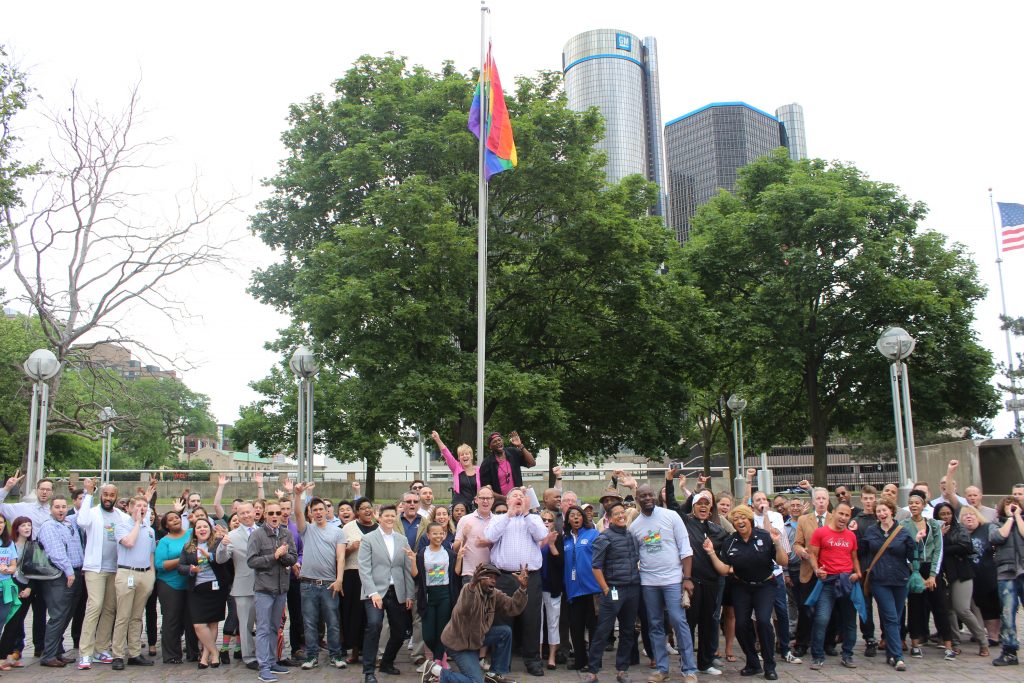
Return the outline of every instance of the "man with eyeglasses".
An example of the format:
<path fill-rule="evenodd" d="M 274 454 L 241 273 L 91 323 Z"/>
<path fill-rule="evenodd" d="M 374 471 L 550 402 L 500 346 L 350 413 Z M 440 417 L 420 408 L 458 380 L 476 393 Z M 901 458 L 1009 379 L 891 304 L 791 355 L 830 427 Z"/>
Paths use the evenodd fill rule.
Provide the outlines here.
<path fill-rule="evenodd" d="M 337 518 L 335 507 L 332 501 L 326 499 L 322 501 L 325 507 L 326 523 L 330 526 L 340 528 L 343 526 L 343 522 L 338 516 Z"/>
<path fill-rule="evenodd" d="M 275 674 L 286 674 L 290 671 L 276 662 L 276 639 L 278 626 L 286 604 L 291 576 L 291 567 L 296 564 L 298 557 L 294 539 L 287 529 L 281 529 L 281 503 L 269 501 L 264 512 L 264 525 L 252 532 L 247 541 L 247 565 L 254 570 L 254 603 L 256 615 L 256 648 L 259 671 L 259 680 L 265 683 L 274 683 L 279 680 Z"/>
<path fill-rule="evenodd" d="M 542 585 L 540 571 L 542 564 L 542 554 L 538 544 L 543 541 L 553 542 L 557 534 L 553 529 L 550 533 L 545 527 L 537 514 L 529 514 L 526 494 L 520 487 L 507 493 L 508 512 L 503 515 L 495 515 L 485 529 L 485 538 L 492 543 L 490 551 L 491 561 L 501 572 L 496 587 L 511 597 L 520 587 L 515 574 L 525 569 L 529 574 L 527 590 L 528 598 L 526 607 L 517 618 L 520 622 L 522 637 L 521 649 L 527 672 L 534 676 L 544 676 L 544 670 L 540 660 L 540 642 Z"/>
<path fill-rule="evenodd" d="M 477 493 L 474 499 L 476 510 L 463 516 L 458 523 L 453 550 L 458 553 L 460 548 L 465 547 L 462 565 L 462 578 L 464 586 L 472 580 L 476 567 L 484 563 L 490 562 L 490 551 L 491 543 L 486 539 L 485 531 L 492 518 L 491 512 L 495 499 L 493 490 L 488 486 L 484 486 Z"/>

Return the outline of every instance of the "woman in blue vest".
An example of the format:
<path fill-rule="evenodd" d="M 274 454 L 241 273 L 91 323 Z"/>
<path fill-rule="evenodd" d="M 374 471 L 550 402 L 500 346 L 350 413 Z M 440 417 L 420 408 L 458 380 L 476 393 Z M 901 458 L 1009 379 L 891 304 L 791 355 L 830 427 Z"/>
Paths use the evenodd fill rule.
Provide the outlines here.
<path fill-rule="evenodd" d="M 599 534 L 580 506 L 571 506 L 566 513 L 564 537 L 564 587 L 568 601 L 568 613 L 570 638 L 573 647 L 574 663 L 569 667 L 578 671 L 588 669 L 588 656 L 585 635 L 593 636 L 597 623 L 594 596 L 603 593 L 592 570 L 592 544 Z"/>

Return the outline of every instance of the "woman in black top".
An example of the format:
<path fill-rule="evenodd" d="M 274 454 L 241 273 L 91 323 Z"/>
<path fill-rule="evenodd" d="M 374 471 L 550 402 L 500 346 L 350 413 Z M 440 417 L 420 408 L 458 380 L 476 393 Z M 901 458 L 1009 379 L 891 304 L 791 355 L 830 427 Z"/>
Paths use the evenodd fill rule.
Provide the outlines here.
<path fill-rule="evenodd" d="M 963 622 L 979 644 L 979 656 L 989 657 L 986 633 L 971 610 L 971 603 L 973 592 L 974 569 L 971 557 L 974 551 L 973 544 L 967 531 L 958 521 L 951 504 L 942 501 L 933 509 L 933 514 L 942 524 L 943 559 L 941 569 L 946 581 L 946 589 L 951 612 Z M 956 623 L 951 617 L 950 622 Z"/>
<path fill-rule="evenodd" d="M 994 547 L 990 540 L 990 524 L 986 522 L 980 511 L 970 505 L 963 505 L 960 511 L 960 522 L 971 538 L 974 552 L 971 556 L 974 572 L 972 609 L 977 619 L 983 623 L 987 631 L 990 646 L 999 642 L 1001 607 L 998 595 L 998 587 L 996 567 L 994 559 Z"/>
<path fill-rule="evenodd" d="M 542 584 L 542 615 L 547 625 L 546 632 L 549 651 L 547 666 L 549 670 L 556 670 L 556 653 L 560 644 L 560 611 L 564 577 L 564 536 L 558 532 L 553 542 L 547 544 L 546 539 L 541 542 L 542 562 L 541 574 Z M 555 520 L 554 513 L 548 510 L 541 510 L 541 519 L 548 531 L 555 531 Z"/>
<path fill-rule="evenodd" d="M 776 645 L 772 617 L 776 588 L 773 572 L 773 561 L 784 566 L 788 561 L 788 556 L 783 546 L 778 542 L 780 531 L 771 527 L 770 532 L 754 528 L 754 512 L 749 506 L 742 505 L 730 510 L 729 517 L 736 531 L 722 542 L 720 559 L 711 539 L 705 539 L 703 547 L 719 574 L 729 577 L 732 584 L 732 597 L 736 620 L 737 637 L 746 657 L 746 665 L 740 675 L 750 676 L 764 671 L 765 680 L 777 680 L 774 654 Z M 752 612 L 756 618 L 763 670 L 755 647 L 754 628 L 751 618 Z"/>

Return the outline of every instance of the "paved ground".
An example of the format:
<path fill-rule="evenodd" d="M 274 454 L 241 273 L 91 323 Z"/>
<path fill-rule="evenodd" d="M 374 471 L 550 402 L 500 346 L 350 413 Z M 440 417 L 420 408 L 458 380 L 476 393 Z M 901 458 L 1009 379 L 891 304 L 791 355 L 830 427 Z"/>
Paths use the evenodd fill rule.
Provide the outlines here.
<path fill-rule="evenodd" d="M 924 659 L 907 659 L 908 671 L 900 673 L 887 666 L 883 655 L 869 659 L 862 656 L 863 644 L 859 642 L 856 658 L 858 669 L 844 669 L 836 658 L 827 658 L 826 668 L 820 671 L 809 671 L 809 658 L 801 665 L 779 664 L 779 681 L 821 681 L 829 683 L 906 683 L 912 681 L 932 683 L 1024 683 L 1024 666 L 995 668 L 991 664 L 991 658 L 978 658 L 976 648 L 964 633 L 963 655 L 953 662 L 944 661 L 942 649 L 926 647 Z M 256 681 L 256 674 L 235 660 L 230 667 L 199 671 L 195 664 L 167 665 L 159 663 L 152 667 L 127 667 L 123 672 L 112 672 L 108 665 L 94 665 L 91 671 L 78 671 L 73 664 L 61 670 L 41 667 L 36 659 L 27 657 L 26 668 L 3 673 L 6 680 L 45 681 L 50 682 L 127 681 L 143 683 L 177 683 L 190 680 L 212 683 L 218 681 Z M 325 666 L 325 653 L 321 653 L 321 668 L 311 671 L 293 670 L 292 674 L 279 676 L 281 683 L 335 681 L 355 683 L 361 680 L 359 667 L 340 670 Z M 580 683 L 580 675 L 561 667 L 556 671 L 547 671 L 543 678 L 533 678 L 525 673 L 521 661 L 514 657 L 511 676 L 520 683 Z M 396 665 L 403 673 L 399 676 L 378 675 L 379 683 L 418 683 L 419 677 L 404 647 Z M 742 678 L 739 673 L 744 661 L 740 655 L 740 661 L 727 665 L 723 676 L 699 676 L 701 683 L 720 683 L 724 681 L 763 681 L 762 677 Z M 651 670 L 643 666 L 631 669 L 633 683 L 645 683 Z M 606 669 L 601 678 L 602 683 L 615 683 L 614 671 Z M 605 658 L 606 667 L 614 661 L 609 652 Z M 679 683 L 681 676 L 674 672 L 672 682 Z M 1024 623 L 1018 622 L 1018 633 L 1024 633 Z M 993 657 L 999 654 L 997 646 L 991 648 Z M 31 624 L 31 617 L 25 622 Z"/>

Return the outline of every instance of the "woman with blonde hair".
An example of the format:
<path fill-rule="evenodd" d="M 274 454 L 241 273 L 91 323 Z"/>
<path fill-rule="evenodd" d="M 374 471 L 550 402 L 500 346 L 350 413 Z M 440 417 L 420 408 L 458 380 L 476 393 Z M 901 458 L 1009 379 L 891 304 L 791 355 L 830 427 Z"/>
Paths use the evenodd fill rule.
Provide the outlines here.
<path fill-rule="evenodd" d="M 431 431 L 431 437 L 440 451 L 453 475 L 453 485 L 451 489 L 453 493 L 452 503 L 464 503 L 471 512 L 473 504 L 477 491 L 481 488 L 479 468 L 477 467 L 473 449 L 467 444 L 461 444 L 457 449 L 457 458 L 453 456 L 436 431 Z"/>

